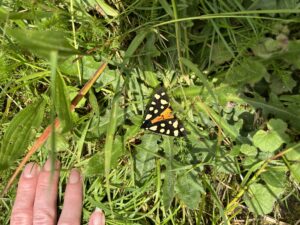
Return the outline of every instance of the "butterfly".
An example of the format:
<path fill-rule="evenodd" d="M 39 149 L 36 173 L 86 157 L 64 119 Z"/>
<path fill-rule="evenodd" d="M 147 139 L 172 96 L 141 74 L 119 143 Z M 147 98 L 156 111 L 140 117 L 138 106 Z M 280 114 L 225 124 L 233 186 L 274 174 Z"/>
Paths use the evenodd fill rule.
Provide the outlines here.
<path fill-rule="evenodd" d="M 164 88 L 159 88 L 155 93 L 147 107 L 144 120 L 141 128 L 160 134 L 178 137 L 186 136 L 186 132 L 185 129 L 181 123 L 173 114 L 173 112 L 169 102 L 169 98 Z"/>

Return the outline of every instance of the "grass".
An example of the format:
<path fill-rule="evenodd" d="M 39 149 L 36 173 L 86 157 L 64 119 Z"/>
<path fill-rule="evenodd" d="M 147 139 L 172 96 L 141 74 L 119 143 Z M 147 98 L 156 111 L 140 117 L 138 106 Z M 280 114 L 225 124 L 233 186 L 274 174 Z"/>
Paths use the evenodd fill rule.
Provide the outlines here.
<path fill-rule="evenodd" d="M 63 200 L 65 183 L 70 169 L 74 167 L 80 168 L 84 177 L 84 189 L 83 224 L 87 223 L 90 213 L 97 207 L 103 209 L 107 217 L 107 224 L 277 224 L 281 222 L 295 224 L 298 220 L 299 205 L 300 115 L 299 74 L 300 68 L 299 1 L 194 1 L 175 0 L 131 1 L 74 1 L 69 2 L 37 1 L 33 3 L 24 1 L 3 1 L 0 10 L 1 29 L 0 70 L 0 102 L 2 106 L 0 124 L 1 144 L 0 153 L 1 185 L 2 190 L 34 141 L 58 115 L 62 128 L 54 129 L 51 137 L 29 160 L 43 164 L 50 154 L 62 161 L 62 169 L 59 190 L 59 208 Z M 160 85 L 164 86 L 167 90 L 173 110 L 189 132 L 185 139 L 158 135 L 140 129 L 144 116 L 145 108 L 155 88 Z M 70 111 L 70 101 L 93 75 L 103 61 L 108 63 L 106 70 L 91 88 L 86 96 L 77 106 L 74 112 Z M 8 224 L 17 185 L 16 180 L 7 194 L 1 198 L 1 224 Z"/>

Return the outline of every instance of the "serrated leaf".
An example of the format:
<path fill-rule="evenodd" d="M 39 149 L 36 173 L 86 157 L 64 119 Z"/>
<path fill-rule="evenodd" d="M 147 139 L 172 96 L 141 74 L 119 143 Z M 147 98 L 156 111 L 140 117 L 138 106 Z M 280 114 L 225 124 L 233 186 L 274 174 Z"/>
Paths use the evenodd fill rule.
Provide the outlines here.
<path fill-rule="evenodd" d="M 255 156 L 257 153 L 257 149 L 255 147 L 248 144 L 243 144 L 241 147 L 240 151 L 244 154 L 250 156 Z"/>
<path fill-rule="evenodd" d="M 288 71 L 282 70 L 284 71 L 279 71 L 277 75 L 276 73 L 275 76 L 271 76 L 271 83 L 270 87 L 272 92 L 278 95 L 283 93 L 286 92 L 292 92 L 293 88 L 297 85 L 297 82 L 293 79 L 292 75 L 292 71 Z"/>
<path fill-rule="evenodd" d="M 201 193 L 205 193 L 204 189 L 201 184 L 197 181 L 196 177 L 189 173 L 181 176 L 177 179 L 175 189 L 176 193 L 181 200 L 191 209 L 196 209 L 199 205 L 201 198 Z"/>
<path fill-rule="evenodd" d="M 31 138 L 33 128 L 39 127 L 42 121 L 45 105 L 45 101 L 41 100 L 28 106 L 17 114 L 10 123 L 3 137 L 2 142 L 0 153 L 0 170 L 6 169 L 17 159 L 25 152 L 30 142 L 32 137 Z"/>
<path fill-rule="evenodd" d="M 235 67 L 227 74 L 226 79 L 230 84 L 235 85 L 254 84 L 262 79 L 262 78 L 268 74 L 266 69 L 264 65 L 257 61 L 249 60 L 243 61 L 240 65 Z"/>
<path fill-rule="evenodd" d="M 271 152 L 273 152 L 279 148 L 284 142 L 278 133 L 274 131 L 269 131 L 259 130 L 253 137 L 253 144 L 257 147 L 262 151 Z"/>
<path fill-rule="evenodd" d="M 263 186 L 262 184 L 255 183 L 251 185 L 250 185 L 247 193 L 244 197 L 245 202 L 251 212 L 255 213 L 257 215 L 265 215 L 271 212 L 272 212 L 273 206 L 276 200 L 276 197 L 269 191 L 267 187 Z"/>
<path fill-rule="evenodd" d="M 212 54 L 211 58 L 213 62 L 217 65 L 220 65 L 232 59 L 232 55 L 231 53 L 226 47 L 223 42 L 216 42 L 212 47 Z"/>

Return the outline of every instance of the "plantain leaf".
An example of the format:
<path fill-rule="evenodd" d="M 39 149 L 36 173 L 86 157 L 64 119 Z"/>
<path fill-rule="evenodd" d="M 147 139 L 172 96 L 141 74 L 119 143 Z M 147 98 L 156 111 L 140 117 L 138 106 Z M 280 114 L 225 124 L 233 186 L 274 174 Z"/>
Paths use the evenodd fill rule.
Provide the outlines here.
<path fill-rule="evenodd" d="M 28 106 L 17 114 L 10 123 L 6 131 L 2 140 L 2 143 L 0 151 L 0 171 L 7 168 L 26 151 L 32 137 L 32 129 L 40 126 L 43 117 L 45 105 L 45 101 L 41 100 L 29 106 Z"/>

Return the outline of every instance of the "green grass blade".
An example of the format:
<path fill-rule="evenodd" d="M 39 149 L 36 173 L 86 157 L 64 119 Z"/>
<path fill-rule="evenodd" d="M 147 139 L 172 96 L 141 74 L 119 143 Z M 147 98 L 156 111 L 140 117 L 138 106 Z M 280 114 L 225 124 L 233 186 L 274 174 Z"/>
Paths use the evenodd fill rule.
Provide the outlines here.
<path fill-rule="evenodd" d="M 144 40 L 147 34 L 149 33 L 144 30 L 141 30 L 135 37 L 130 44 L 125 53 L 124 59 L 124 63 L 128 63 L 126 62 L 132 57 L 135 52 L 139 47 Z"/>
<path fill-rule="evenodd" d="M 62 132 L 70 130 L 72 127 L 72 115 L 70 109 L 70 101 L 69 96 L 67 93 L 66 86 L 64 81 L 62 77 L 59 73 L 56 73 L 55 82 L 55 108 L 61 123 L 62 131 Z"/>

